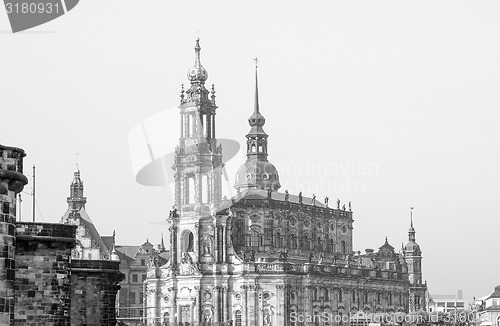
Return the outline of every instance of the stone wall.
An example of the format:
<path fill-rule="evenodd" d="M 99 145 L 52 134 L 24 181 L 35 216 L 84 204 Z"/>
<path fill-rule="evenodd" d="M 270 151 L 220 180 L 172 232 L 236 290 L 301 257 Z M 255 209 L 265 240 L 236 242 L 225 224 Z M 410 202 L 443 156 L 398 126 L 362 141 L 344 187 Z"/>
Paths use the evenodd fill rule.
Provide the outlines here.
<path fill-rule="evenodd" d="M 16 264 L 15 287 L 15 315 L 14 319 L 15 325 L 70 325 L 70 318 L 69 313 L 71 304 L 70 285 L 71 275 L 70 264 L 71 250 L 75 245 L 75 236 L 76 226 L 57 224 L 18 222 L 16 226 L 16 253 L 15 260 Z"/>
<path fill-rule="evenodd" d="M 16 218 L 16 196 L 23 188 L 27 183 L 27 178 L 22 174 L 23 166 L 23 157 L 26 155 L 22 149 L 0 145 L 0 325 L 12 325 L 14 318 L 14 290 L 15 270 L 14 225 Z"/>
<path fill-rule="evenodd" d="M 71 301 L 72 305 L 71 314 L 71 325 L 116 325 L 116 294 L 120 287 L 118 283 L 124 279 L 124 274 L 119 271 L 119 261 L 89 260 L 72 260 L 71 265 L 72 272 L 71 279 Z"/>

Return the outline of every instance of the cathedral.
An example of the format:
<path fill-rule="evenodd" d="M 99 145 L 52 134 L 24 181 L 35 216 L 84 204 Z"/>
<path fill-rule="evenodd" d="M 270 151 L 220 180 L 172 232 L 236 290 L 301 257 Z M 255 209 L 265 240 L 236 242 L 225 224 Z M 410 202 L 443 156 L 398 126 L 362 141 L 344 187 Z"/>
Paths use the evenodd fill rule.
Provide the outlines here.
<path fill-rule="evenodd" d="M 189 88 L 182 90 L 179 108 L 181 129 L 179 143 L 175 150 L 173 166 L 175 177 L 175 205 L 167 220 L 170 233 L 170 257 L 166 263 L 153 256 L 149 263 L 145 287 L 145 314 L 148 325 L 210 325 L 263 326 L 352 324 L 352 316 L 425 310 L 427 287 L 422 281 L 421 251 L 416 239 L 412 220 L 408 235 L 408 244 L 396 252 L 387 239 L 377 252 L 369 248 L 363 253 L 353 250 L 353 214 L 350 202 L 347 208 L 338 201 L 332 205 L 326 197 L 324 201 L 281 190 L 278 170 L 268 159 L 268 135 L 263 128 L 266 122 L 259 106 L 257 66 L 255 72 L 255 91 L 254 110 L 248 120 L 250 130 L 246 136 L 247 154 L 235 177 L 236 195 L 231 199 L 222 198 L 223 150 L 216 137 L 216 106 L 214 85 L 208 90 L 205 85 L 209 75 L 200 60 L 200 45 L 197 39 L 195 47 L 195 64 L 188 70 Z"/>

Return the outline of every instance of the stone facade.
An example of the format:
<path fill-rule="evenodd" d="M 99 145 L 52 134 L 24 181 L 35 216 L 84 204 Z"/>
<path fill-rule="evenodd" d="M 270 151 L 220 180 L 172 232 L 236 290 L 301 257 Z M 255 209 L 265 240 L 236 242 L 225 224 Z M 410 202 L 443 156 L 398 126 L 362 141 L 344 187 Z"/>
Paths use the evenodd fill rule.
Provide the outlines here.
<path fill-rule="evenodd" d="M 16 294 L 15 307 L 15 325 L 70 325 L 70 317 L 68 313 L 71 305 L 70 284 L 70 278 L 71 270 L 70 266 L 71 250 L 75 245 L 75 231 L 76 227 L 58 224 L 21 222 L 16 224 L 16 267 L 15 290 Z"/>
<path fill-rule="evenodd" d="M 119 261 L 105 261 L 87 260 L 83 262 L 71 259 L 72 251 L 77 242 L 76 235 L 77 226 L 64 224 L 16 222 L 16 194 L 22 190 L 27 181 L 26 177 L 22 174 L 22 159 L 26 154 L 20 149 L 0 145 L 0 205 L 2 209 L 0 216 L 0 242 L 2 254 L 0 258 L 0 325 L 116 325 L 115 313 L 116 295 L 123 275 L 119 270 Z"/>
<path fill-rule="evenodd" d="M 118 295 L 118 314 L 117 319 L 131 326 L 136 326 L 143 325 L 145 315 L 144 310 L 144 283 L 150 263 L 153 259 L 158 259 L 164 264 L 168 259 L 169 252 L 165 250 L 163 242 L 155 249 L 153 245 L 148 240 L 140 246 L 134 246 L 116 245 L 115 250 L 120 262 L 120 271 L 124 274 L 125 278 L 120 284 L 120 289 Z"/>
<path fill-rule="evenodd" d="M 0 319 L 0 325 L 8 325 L 13 323 L 14 317 L 14 294 L 15 272 L 15 233 L 16 211 L 16 197 L 18 193 L 22 191 L 28 180 L 23 174 L 23 159 L 26 155 L 22 149 L 0 145 L 0 205 L 1 209 L 0 220 Z"/>
<path fill-rule="evenodd" d="M 411 225 L 408 245 L 397 254 L 387 240 L 378 251 L 368 250 L 364 255 L 353 250 L 353 214 L 350 203 L 341 205 L 339 199 L 331 208 L 327 197 L 322 203 L 315 196 L 291 195 L 288 191 L 278 192 L 281 186 L 278 171 L 268 159 L 268 135 L 262 130 L 266 120 L 260 112 L 257 83 L 257 69 L 254 112 L 248 119 L 251 129 L 247 136 L 247 159 L 237 172 L 235 184 L 237 195 L 230 199 L 221 199 L 221 186 L 222 150 L 215 137 L 215 116 L 216 110 L 214 86 L 210 92 L 204 86 L 209 74 L 200 63 L 200 48 L 198 40 L 195 47 L 195 65 L 187 72 L 191 87 L 180 94 L 181 135 L 174 162 L 176 195 L 174 208 L 167 219 L 170 233 L 170 259 L 163 265 L 158 259 L 151 264 L 146 282 L 146 309 L 148 325 L 195 324 L 270 326 L 300 325 L 300 321 L 316 321 L 322 316 L 345 318 L 359 312 L 365 313 L 406 312 L 423 309 L 418 295 L 426 287 L 421 282 L 421 252 L 415 241 L 415 231 Z"/>
<path fill-rule="evenodd" d="M 71 319 L 72 325 L 105 325 L 114 326 L 116 323 L 116 296 L 119 289 L 119 282 L 123 280 L 124 276 L 119 270 L 119 261 L 71 260 L 71 301 L 72 305 L 71 314 Z"/>

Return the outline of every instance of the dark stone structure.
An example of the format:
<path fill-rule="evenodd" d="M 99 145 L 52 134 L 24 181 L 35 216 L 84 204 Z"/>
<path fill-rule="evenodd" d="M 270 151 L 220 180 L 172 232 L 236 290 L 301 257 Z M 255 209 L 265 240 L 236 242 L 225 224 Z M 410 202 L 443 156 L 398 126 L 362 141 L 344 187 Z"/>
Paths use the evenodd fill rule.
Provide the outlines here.
<path fill-rule="evenodd" d="M 76 243 L 76 225 L 45 223 L 16 222 L 16 197 L 29 180 L 22 174 L 24 150 L 0 145 L 0 325 L 52 325 L 56 326 L 75 325 L 116 325 L 115 304 L 119 283 L 123 279 L 123 275 L 119 270 L 119 261 L 85 260 L 71 260 L 71 252 Z"/>
<path fill-rule="evenodd" d="M 74 308 L 71 311 L 71 317 L 72 325 L 116 325 L 116 295 L 119 288 L 118 283 L 123 280 L 124 274 L 119 271 L 119 261 L 94 260 L 72 260 L 71 265 L 71 301 Z"/>
<path fill-rule="evenodd" d="M 16 265 L 15 290 L 16 294 L 15 301 L 15 325 L 70 325 L 70 317 L 68 313 L 71 307 L 70 286 L 71 271 L 70 266 L 71 249 L 75 246 L 75 236 L 76 226 L 44 223 L 29 223 L 23 222 L 16 224 L 16 253 L 15 257 Z"/>
<path fill-rule="evenodd" d="M 14 246 L 15 240 L 14 236 L 16 211 L 16 197 L 18 193 L 22 191 L 28 180 L 23 174 L 23 159 L 26 155 L 22 149 L 0 145 L 0 245 L 0 325 L 8 325 L 12 323 L 14 319 L 14 292 L 15 270 L 15 250 Z"/>

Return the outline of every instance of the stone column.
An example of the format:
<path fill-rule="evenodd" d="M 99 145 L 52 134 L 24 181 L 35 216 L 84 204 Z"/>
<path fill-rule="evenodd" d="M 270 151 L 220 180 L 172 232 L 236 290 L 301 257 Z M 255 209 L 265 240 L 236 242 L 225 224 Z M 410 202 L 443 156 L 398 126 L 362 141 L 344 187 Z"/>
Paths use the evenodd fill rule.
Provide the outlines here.
<path fill-rule="evenodd" d="M 89 260 L 71 260 L 71 325 L 93 324 L 114 326 L 116 323 L 115 305 L 116 307 L 116 294 L 120 287 L 118 284 L 124 278 L 124 274 L 119 271 L 119 261 Z M 94 313 L 87 313 L 91 311 Z"/>
<path fill-rule="evenodd" d="M 213 303 L 214 313 L 213 320 L 214 322 L 218 322 L 219 320 L 219 313 L 220 315 L 219 309 L 220 305 L 219 304 L 219 293 L 220 287 L 218 286 L 213 286 L 213 294 L 214 298 Z"/>
<path fill-rule="evenodd" d="M 17 194 L 22 191 L 28 180 L 23 174 L 23 159 L 26 155 L 22 149 L 0 145 L 0 244 L 0 265 L 2 268 L 0 270 L 0 325 L 12 325 L 14 321 L 14 303 L 15 297 L 14 292 L 15 284 L 15 240 L 14 235 L 16 216 L 16 202 Z"/>
<path fill-rule="evenodd" d="M 241 302 L 242 310 L 242 325 L 251 325 L 253 324 L 249 323 L 249 311 L 247 303 L 248 301 L 248 286 L 246 285 L 241 285 L 240 287 L 242 290 L 242 300 L 241 298 L 242 304 Z"/>

